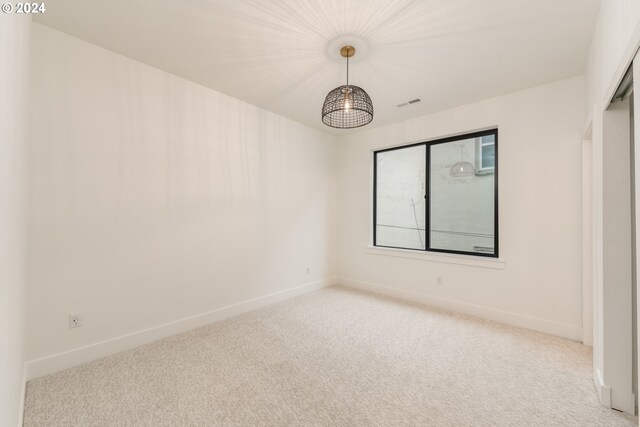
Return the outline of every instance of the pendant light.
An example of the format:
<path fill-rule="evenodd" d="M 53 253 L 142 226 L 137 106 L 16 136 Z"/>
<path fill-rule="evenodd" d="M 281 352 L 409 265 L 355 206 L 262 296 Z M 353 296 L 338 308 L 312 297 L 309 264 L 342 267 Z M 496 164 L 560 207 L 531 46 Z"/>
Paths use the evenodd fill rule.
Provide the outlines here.
<path fill-rule="evenodd" d="M 463 155 L 464 145 L 460 143 L 461 160 L 452 165 L 450 169 L 450 175 L 454 177 L 462 177 L 473 176 L 475 173 L 475 169 L 473 165 L 469 162 L 463 160 Z"/>
<path fill-rule="evenodd" d="M 361 127 L 370 123 L 373 119 L 373 107 L 371 99 L 367 93 L 360 87 L 353 85 L 349 85 L 349 58 L 355 55 L 355 48 L 351 46 L 345 46 L 340 49 L 341 56 L 345 57 L 347 62 L 347 84 L 336 88 L 329 92 L 326 97 L 322 109 L 322 119 L 323 123 L 331 127 L 345 129 Z"/>

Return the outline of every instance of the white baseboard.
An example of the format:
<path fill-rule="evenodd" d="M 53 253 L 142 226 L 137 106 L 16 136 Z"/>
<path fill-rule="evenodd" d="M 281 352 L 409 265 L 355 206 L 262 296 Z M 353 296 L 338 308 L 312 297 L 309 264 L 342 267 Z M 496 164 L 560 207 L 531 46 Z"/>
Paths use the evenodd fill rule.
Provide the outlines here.
<path fill-rule="evenodd" d="M 615 393 L 616 398 L 614 402 L 614 389 L 604 384 L 602 372 L 598 367 L 594 371 L 594 382 L 598 395 L 600 403 L 603 407 L 619 410 L 633 416 L 635 416 L 636 400 L 634 392 L 617 389 L 619 390 Z"/>
<path fill-rule="evenodd" d="M 601 405 L 611 409 L 611 388 L 604 385 L 601 372 L 599 369 L 595 369 L 594 381 L 600 402 Z"/>
<path fill-rule="evenodd" d="M 19 406 L 18 411 L 19 409 L 18 418 L 18 426 L 22 426 L 23 424 L 24 413 L 24 409 L 26 394 L 26 389 L 27 377 L 28 367 L 26 361 L 23 365 L 22 374 L 22 381 L 20 399 Z"/>
<path fill-rule="evenodd" d="M 442 308 L 499 322 L 542 332 L 578 341 L 582 340 L 582 329 L 576 326 L 497 309 L 428 295 L 404 290 L 344 277 L 339 277 L 337 282 L 341 285 L 397 298 L 409 301 Z"/>
<path fill-rule="evenodd" d="M 248 312 L 279 302 L 329 286 L 337 284 L 337 278 L 332 277 L 259 297 L 206 312 L 146 329 L 55 354 L 27 362 L 26 379 L 30 380 L 54 373 L 62 370 L 145 344 Z"/>

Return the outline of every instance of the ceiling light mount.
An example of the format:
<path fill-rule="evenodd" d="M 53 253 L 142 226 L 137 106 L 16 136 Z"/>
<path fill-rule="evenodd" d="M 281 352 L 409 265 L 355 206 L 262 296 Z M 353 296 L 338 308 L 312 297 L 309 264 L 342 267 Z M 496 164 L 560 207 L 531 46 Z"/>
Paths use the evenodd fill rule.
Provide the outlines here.
<path fill-rule="evenodd" d="M 343 34 L 332 39 L 327 42 L 324 47 L 324 52 L 325 56 L 330 62 L 338 64 L 344 64 L 345 58 L 341 52 L 343 47 L 350 46 L 354 48 L 354 53 L 358 54 L 350 56 L 350 67 L 369 58 L 370 49 L 368 40 L 355 34 Z"/>
<path fill-rule="evenodd" d="M 350 58 L 354 56 L 355 54 L 355 48 L 352 46 L 344 46 L 340 49 L 340 53 L 342 57 L 346 58 Z"/>
<path fill-rule="evenodd" d="M 349 85 L 349 59 L 355 55 L 355 48 L 350 45 L 341 46 L 340 55 L 346 59 L 347 64 L 346 85 L 340 86 L 334 89 L 327 94 L 322 109 L 322 119 L 323 123 L 331 127 L 345 129 L 361 127 L 370 123 L 373 119 L 373 107 L 371 99 L 367 93 L 360 87 L 353 85 Z"/>

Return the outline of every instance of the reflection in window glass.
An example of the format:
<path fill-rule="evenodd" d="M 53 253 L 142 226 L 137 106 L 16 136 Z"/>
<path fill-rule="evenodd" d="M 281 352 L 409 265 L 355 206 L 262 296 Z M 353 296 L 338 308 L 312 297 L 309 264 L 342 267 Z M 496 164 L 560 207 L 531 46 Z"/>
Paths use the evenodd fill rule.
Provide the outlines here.
<path fill-rule="evenodd" d="M 425 206 L 426 154 L 424 145 L 411 147 L 376 153 L 375 157 L 377 177 L 376 206 L 377 210 L 376 219 L 376 245 L 381 246 L 415 249 L 425 249 Z"/>

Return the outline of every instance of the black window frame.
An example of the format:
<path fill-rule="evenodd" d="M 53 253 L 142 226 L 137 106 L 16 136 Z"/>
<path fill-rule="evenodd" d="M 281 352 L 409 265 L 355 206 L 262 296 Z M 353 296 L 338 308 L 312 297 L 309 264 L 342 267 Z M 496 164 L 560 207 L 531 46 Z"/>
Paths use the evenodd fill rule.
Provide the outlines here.
<path fill-rule="evenodd" d="M 373 151 L 373 247 L 399 249 L 421 252 L 432 252 L 481 257 L 494 258 L 499 258 L 499 218 L 498 201 L 499 199 L 498 186 L 499 160 L 498 127 L 486 130 L 471 132 L 448 137 L 425 141 L 383 149 Z M 495 140 L 494 145 L 494 150 L 495 162 L 492 174 L 494 175 L 494 253 L 471 252 L 445 249 L 431 248 L 430 223 L 431 198 L 427 196 L 431 193 L 430 172 L 430 148 L 434 145 L 481 137 L 489 135 L 494 135 Z M 391 151 L 408 148 L 417 146 L 425 146 L 426 165 L 425 170 L 426 177 L 425 182 L 426 193 L 424 196 L 426 201 L 425 216 L 425 249 L 406 248 L 380 245 L 377 244 L 377 172 L 378 154 Z"/>

